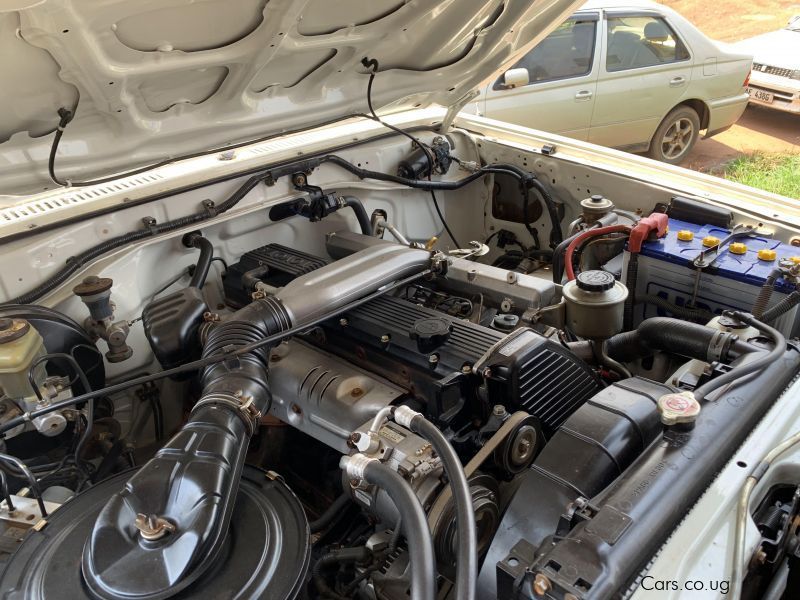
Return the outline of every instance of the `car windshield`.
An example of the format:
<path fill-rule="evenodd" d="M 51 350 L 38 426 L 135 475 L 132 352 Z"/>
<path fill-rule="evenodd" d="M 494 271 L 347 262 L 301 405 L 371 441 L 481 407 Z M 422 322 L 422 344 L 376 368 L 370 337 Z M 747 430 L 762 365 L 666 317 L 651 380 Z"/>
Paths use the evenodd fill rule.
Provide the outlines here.
<path fill-rule="evenodd" d="M 787 25 L 785 29 L 792 31 L 800 32 L 800 15 L 792 18 Z"/>

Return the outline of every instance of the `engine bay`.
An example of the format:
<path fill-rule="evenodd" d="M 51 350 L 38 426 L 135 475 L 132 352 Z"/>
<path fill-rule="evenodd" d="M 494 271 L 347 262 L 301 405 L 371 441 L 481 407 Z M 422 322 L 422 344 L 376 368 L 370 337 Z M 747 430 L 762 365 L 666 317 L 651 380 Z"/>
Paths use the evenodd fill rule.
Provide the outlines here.
<path fill-rule="evenodd" d="M 783 231 L 724 207 L 602 173 L 567 169 L 552 158 L 504 149 L 457 130 L 450 136 L 424 134 L 413 144 L 398 136 L 277 166 L 71 225 L 71 229 L 13 241 L 4 260 L 32 256 L 40 268 L 1 281 L 10 301 L 0 306 L 0 412 L 4 589 L 26 598 L 409 598 L 623 598 L 677 525 L 800 371 L 798 328 L 800 253 Z M 776 490 L 787 516 L 769 530 L 770 559 L 750 570 L 743 589 L 754 598 L 786 553 L 798 497 Z M 58 235 L 71 256 L 65 263 Z"/>

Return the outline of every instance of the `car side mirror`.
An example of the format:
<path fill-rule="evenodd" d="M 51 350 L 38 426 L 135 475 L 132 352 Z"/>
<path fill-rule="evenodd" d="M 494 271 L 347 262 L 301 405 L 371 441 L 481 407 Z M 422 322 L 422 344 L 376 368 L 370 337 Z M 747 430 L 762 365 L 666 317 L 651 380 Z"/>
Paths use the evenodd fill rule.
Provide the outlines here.
<path fill-rule="evenodd" d="M 530 83 L 528 70 L 524 68 L 514 68 L 505 72 L 503 78 L 503 83 L 506 88 L 513 88 L 526 85 Z"/>

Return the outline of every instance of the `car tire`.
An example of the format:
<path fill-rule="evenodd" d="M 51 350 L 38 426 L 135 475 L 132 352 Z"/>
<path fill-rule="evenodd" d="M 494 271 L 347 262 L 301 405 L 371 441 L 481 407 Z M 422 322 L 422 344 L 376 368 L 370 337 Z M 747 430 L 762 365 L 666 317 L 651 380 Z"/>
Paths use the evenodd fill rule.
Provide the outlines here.
<path fill-rule="evenodd" d="M 651 158 L 674 165 L 680 164 L 686 158 L 696 142 L 699 135 L 700 125 L 700 120 L 696 111 L 689 106 L 678 106 L 669 113 L 661 123 L 653 136 L 648 154 Z"/>

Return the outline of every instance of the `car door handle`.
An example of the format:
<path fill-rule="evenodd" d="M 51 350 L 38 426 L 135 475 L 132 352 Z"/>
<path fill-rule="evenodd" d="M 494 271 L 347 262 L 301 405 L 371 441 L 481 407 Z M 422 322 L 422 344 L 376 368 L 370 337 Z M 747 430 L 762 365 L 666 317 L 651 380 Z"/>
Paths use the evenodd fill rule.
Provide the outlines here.
<path fill-rule="evenodd" d="M 685 77 L 681 76 L 677 76 L 677 77 L 672 78 L 669 82 L 670 87 L 678 87 L 684 84 L 686 81 Z"/>
<path fill-rule="evenodd" d="M 577 92 L 575 95 L 575 99 L 578 100 L 585 100 L 591 98 L 593 94 L 592 91 L 588 90 L 584 90 Z"/>

